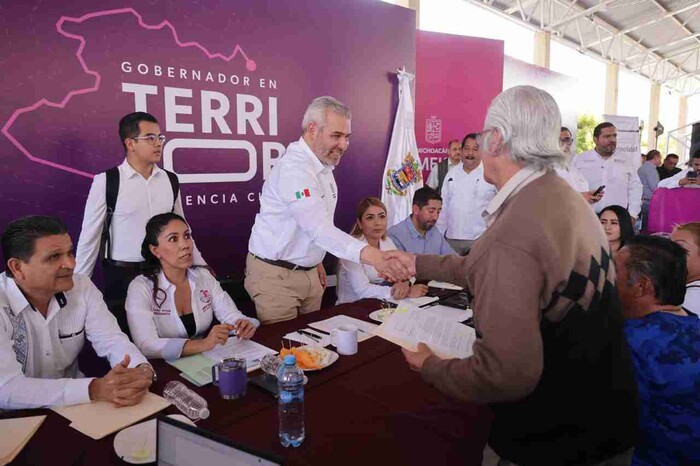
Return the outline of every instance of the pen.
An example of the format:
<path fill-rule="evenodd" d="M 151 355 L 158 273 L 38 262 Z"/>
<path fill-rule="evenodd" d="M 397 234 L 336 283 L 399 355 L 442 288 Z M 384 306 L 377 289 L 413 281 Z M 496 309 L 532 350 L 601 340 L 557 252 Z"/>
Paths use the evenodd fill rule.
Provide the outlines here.
<path fill-rule="evenodd" d="M 319 342 L 321 341 L 321 337 L 310 332 L 303 330 L 299 330 L 296 332 L 307 337 L 317 342 Z"/>

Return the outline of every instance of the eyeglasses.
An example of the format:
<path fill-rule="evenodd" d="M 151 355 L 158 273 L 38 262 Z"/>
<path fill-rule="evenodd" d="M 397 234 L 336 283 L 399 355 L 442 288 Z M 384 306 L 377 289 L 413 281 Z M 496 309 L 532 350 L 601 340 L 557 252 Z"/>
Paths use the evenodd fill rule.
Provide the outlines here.
<path fill-rule="evenodd" d="M 137 140 L 144 140 L 151 144 L 152 145 L 156 145 L 156 141 L 159 141 L 162 145 L 166 140 L 166 136 L 161 134 L 162 135 L 158 135 L 151 134 L 144 136 L 133 137 L 130 139 Z"/>
<path fill-rule="evenodd" d="M 573 141 L 573 139 L 571 138 L 561 138 L 559 139 L 560 143 L 572 143 Z"/>

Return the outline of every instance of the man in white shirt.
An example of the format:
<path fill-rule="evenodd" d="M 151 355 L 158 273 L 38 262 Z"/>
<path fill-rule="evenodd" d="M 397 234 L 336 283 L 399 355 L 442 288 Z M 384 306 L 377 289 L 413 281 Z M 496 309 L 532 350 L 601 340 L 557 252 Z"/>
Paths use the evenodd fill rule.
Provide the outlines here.
<path fill-rule="evenodd" d="M 461 147 L 459 139 L 449 140 L 448 147 L 448 156 L 433 167 L 425 184 L 440 193 L 447 174 L 461 162 Z"/>
<path fill-rule="evenodd" d="M 594 209 L 598 213 L 604 208 L 610 205 L 619 205 L 627 209 L 635 222 L 640 213 L 642 197 L 642 185 L 632 158 L 615 152 L 617 147 L 617 132 L 613 123 L 605 122 L 595 126 L 594 135 L 595 149 L 580 154 L 574 160 L 574 165 L 583 175 L 587 180 L 590 188 L 595 190 L 604 185 L 603 198 L 594 204 Z"/>
<path fill-rule="evenodd" d="M 460 165 L 449 173 L 445 181 L 442 192 L 443 203 L 442 210 L 437 222 L 437 228 L 444 233 L 447 241 L 458 254 L 466 255 L 472 245 L 486 229 L 486 223 L 482 214 L 497 192 L 495 186 L 485 181 L 476 133 L 469 133 L 462 142 L 462 161 Z"/>
<path fill-rule="evenodd" d="M 260 211 L 256 217 L 249 242 L 249 253 L 246 260 L 245 287 L 255 303 L 258 319 L 264 324 L 293 319 L 299 314 L 319 310 L 327 276 L 321 262 L 328 251 L 339 258 L 372 265 L 383 276 L 391 273 L 381 251 L 345 233 L 334 226 L 333 220 L 338 194 L 337 186 L 332 172 L 349 146 L 351 130 L 351 116 L 349 108 L 330 96 L 315 98 L 306 110 L 302 124 L 303 134 L 299 140 L 290 144 L 285 153 L 275 165 L 263 186 L 260 201 Z"/>
<path fill-rule="evenodd" d="M 699 186 L 697 177 L 700 172 L 700 150 L 697 150 L 689 162 L 689 167 L 685 169 L 673 176 L 660 181 L 658 184 L 658 188 L 662 188 L 673 189 L 682 187 L 691 188 L 698 188 Z"/>
<path fill-rule="evenodd" d="M 144 357 L 120 330 L 114 317 L 107 308 L 100 293 L 88 277 L 74 274 L 75 261 L 72 251 L 72 242 L 62 221 L 54 217 L 32 216 L 10 222 L 2 237 L 2 250 L 6 263 L 6 271 L 0 275 L 0 402 L 0 409 L 22 409 L 79 404 L 95 401 L 109 401 L 120 406 L 137 405 L 146 394 L 154 378 L 153 370 Z M 98 355 L 109 359 L 112 370 L 103 378 L 84 378 L 79 370 L 77 359 L 87 336 Z"/>
<path fill-rule="evenodd" d="M 571 131 L 566 127 L 561 126 L 560 132 L 559 145 L 566 158 L 562 165 L 555 167 L 556 173 L 569 184 L 572 188 L 578 192 L 591 204 L 598 202 L 603 196 L 602 191 L 597 193 L 595 189 L 591 190 L 586 179 L 573 164 L 573 159 L 575 155 L 573 148 L 573 139 Z"/>
<path fill-rule="evenodd" d="M 105 281 L 104 290 L 105 300 L 115 314 L 122 330 L 129 332 L 123 307 L 129 284 L 140 272 L 140 266 L 144 260 L 141 254 L 141 244 L 144 238 L 146 222 L 153 216 L 172 211 L 184 217 L 177 179 L 175 175 L 160 168 L 155 164 L 161 160 L 162 148 L 165 138 L 161 133 L 157 120 L 150 113 L 136 112 L 124 116 L 119 122 L 119 134 L 126 153 L 126 158 L 117 168 L 118 192 L 115 209 L 108 230 L 104 228 L 108 210 L 107 188 L 108 171 L 95 176 L 86 202 L 83 222 L 76 252 L 77 259 L 76 272 L 90 277 L 102 247 L 104 247 L 101 257 Z M 193 252 L 194 265 L 207 265 L 195 245 Z"/>

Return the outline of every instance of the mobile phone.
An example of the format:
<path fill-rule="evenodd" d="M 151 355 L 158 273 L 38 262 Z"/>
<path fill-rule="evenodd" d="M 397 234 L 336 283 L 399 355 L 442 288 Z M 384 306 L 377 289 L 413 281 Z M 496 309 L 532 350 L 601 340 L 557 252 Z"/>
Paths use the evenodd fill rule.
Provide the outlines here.
<path fill-rule="evenodd" d="M 279 396 L 278 386 L 277 384 L 278 382 L 276 377 L 266 373 L 262 374 L 248 379 L 250 383 L 257 386 L 270 393 L 276 398 Z"/>
<path fill-rule="evenodd" d="M 697 179 L 698 177 L 698 172 L 696 171 L 689 171 L 686 176 L 689 179 Z"/>
<path fill-rule="evenodd" d="M 593 194 L 593 196 L 597 196 L 598 195 L 605 189 L 605 185 L 600 185 Z"/>

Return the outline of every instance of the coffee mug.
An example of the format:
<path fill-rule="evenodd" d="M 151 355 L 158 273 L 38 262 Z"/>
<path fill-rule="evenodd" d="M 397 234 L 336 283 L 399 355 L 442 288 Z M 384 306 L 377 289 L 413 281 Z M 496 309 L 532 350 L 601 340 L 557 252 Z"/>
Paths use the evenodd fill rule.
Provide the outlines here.
<path fill-rule="evenodd" d="M 218 386 L 221 394 L 222 398 L 229 400 L 236 399 L 245 396 L 247 389 L 247 367 L 245 359 L 235 358 L 227 358 L 212 366 L 212 382 L 214 386 Z"/>
<path fill-rule="evenodd" d="M 352 325 L 343 325 L 331 330 L 330 340 L 332 345 L 335 346 L 338 353 L 344 355 L 352 355 L 357 353 L 358 349 L 358 328 Z"/>

